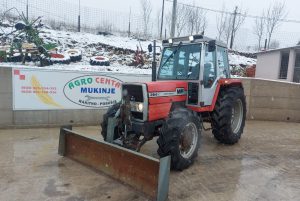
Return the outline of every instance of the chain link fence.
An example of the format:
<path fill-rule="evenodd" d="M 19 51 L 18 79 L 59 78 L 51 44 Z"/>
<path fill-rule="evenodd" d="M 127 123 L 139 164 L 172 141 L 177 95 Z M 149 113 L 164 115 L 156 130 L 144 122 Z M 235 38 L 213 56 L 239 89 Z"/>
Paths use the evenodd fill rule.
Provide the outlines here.
<path fill-rule="evenodd" d="M 30 19 L 33 19 L 42 16 L 42 20 L 49 26 L 54 29 L 72 31 L 78 31 L 78 17 L 80 13 L 80 23 L 82 32 L 98 33 L 99 32 L 112 32 L 121 34 L 126 36 L 130 33 L 131 36 L 135 36 L 139 38 L 159 38 L 160 28 L 160 21 L 161 17 L 154 10 L 148 26 L 148 35 L 144 37 L 144 25 L 143 18 L 141 14 L 127 12 L 113 11 L 81 5 L 79 10 L 79 2 L 75 1 L 71 3 L 61 0 L 47 0 L 43 1 L 39 0 L 0 0 L 0 11 L 1 13 L 13 7 L 26 15 L 27 2 L 28 4 L 28 15 Z M 254 52 L 258 50 L 257 39 L 253 32 L 252 27 L 254 23 L 254 19 L 246 18 L 244 23 L 237 33 L 233 49 L 241 51 Z M 300 33 L 279 32 L 279 31 L 274 33 L 273 40 L 273 48 L 292 46 L 297 44 L 300 39 Z M 208 12 L 207 25 L 205 32 L 205 35 L 215 39 L 217 35 L 216 26 L 216 19 L 218 14 Z M 170 21 L 168 24 L 168 19 L 164 19 L 165 24 L 163 31 L 163 37 L 169 37 Z M 171 12 L 170 6 L 165 10 L 165 15 Z"/>

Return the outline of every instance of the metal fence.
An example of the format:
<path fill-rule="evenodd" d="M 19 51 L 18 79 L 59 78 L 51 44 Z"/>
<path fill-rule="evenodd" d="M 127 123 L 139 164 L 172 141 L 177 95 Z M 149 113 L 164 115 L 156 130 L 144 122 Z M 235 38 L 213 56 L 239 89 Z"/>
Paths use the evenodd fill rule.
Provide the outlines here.
<path fill-rule="evenodd" d="M 44 22 L 55 29 L 74 31 L 78 31 L 78 16 L 80 16 L 81 31 L 96 33 L 100 31 L 117 32 L 127 36 L 129 32 L 138 37 L 145 37 L 143 33 L 144 29 L 144 23 L 141 14 L 136 13 L 125 12 L 110 10 L 106 10 L 82 5 L 79 10 L 79 5 L 77 1 L 70 3 L 63 0 L 47 0 L 43 1 L 39 0 L 0 0 L 0 13 L 10 8 L 15 7 L 21 12 L 26 13 L 26 7 L 28 4 L 28 14 L 29 18 L 34 18 L 42 15 Z M 252 26 L 255 20 L 246 18 L 244 25 L 239 30 L 236 36 L 234 46 L 233 46 L 235 50 L 251 52 L 257 51 L 257 41 L 256 37 L 253 33 Z M 273 41 L 276 41 L 276 47 L 284 47 L 296 45 L 300 38 L 300 33 L 282 32 L 279 31 L 275 33 L 274 32 Z M 160 30 L 160 16 L 156 16 L 158 13 L 153 12 L 150 20 L 147 34 L 149 38 L 158 38 Z M 216 13 L 208 13 L 209 15 L 205 34 L 215 39 L 217 34 L 216 27 Z M 163 36 L 169 37 L 169 24 L 165 18 L 165 25 L 163 30 Z M 165 14 L 170 13 L 170 6 L 166 9 Z"/>

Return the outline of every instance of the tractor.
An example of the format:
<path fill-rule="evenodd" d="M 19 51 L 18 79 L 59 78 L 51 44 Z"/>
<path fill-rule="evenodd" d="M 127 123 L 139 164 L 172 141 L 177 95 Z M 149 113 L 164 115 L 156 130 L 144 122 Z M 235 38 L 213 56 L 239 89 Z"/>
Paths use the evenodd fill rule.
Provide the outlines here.
<path fill-rule="evenodd" d="M 186 37 L 174 38 L 162 41 L 161 60 L 157 71 L 154 60 L 152 82 L 122 83 L 122 100 L 109 108 L 103 118 L 101 135 L 107 142 L 110 125 L 108 119 L 115 119 L 112 129 L 113 143 L 132 150 L 139 151 L 146 142 L 157 136 L 158 152 L 159 157 L 171 156 L 171 170 L 182 170 L 188 168 L 194 161 L 197 156 L 200 145 L 202 130 L 211 129 L 215 139 L 221 143 L 231 145 L 237 143 L 242 135 L 245 124 L 246 110 L 246 104 L 243 86 L 240 79 L 231 79 L 226 44 L 201 35 L 194 35 Z M 153 54 L 155 56 L 156 45 L 148 47 L 149 51 L 154 47 Z M 210 128 L 204 128 L 204 122 L 210 123 Z"/>

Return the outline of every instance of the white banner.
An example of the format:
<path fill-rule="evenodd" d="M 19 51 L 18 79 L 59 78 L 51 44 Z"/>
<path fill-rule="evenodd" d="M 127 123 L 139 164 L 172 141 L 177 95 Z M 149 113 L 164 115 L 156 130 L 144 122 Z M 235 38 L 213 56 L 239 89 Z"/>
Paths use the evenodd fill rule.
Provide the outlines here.
<path fill-rule="evenodd" d="M 109 107 L 119 101 L 121 97 L 121 83 L 128 81 L 132 82 L 135 81 L 150 81 L 151 77 L 150 75 L 140 75 L 137 77 L 136 75 L 116 74 L 111 74 L 87 72 L 57 71 L 53 71 L 38 69 L 24 69 L 14 68 L 12 72 L 13 79 L 13 102 L 14 110 L 48 110 L 71 109 L 97 109 Z"/>

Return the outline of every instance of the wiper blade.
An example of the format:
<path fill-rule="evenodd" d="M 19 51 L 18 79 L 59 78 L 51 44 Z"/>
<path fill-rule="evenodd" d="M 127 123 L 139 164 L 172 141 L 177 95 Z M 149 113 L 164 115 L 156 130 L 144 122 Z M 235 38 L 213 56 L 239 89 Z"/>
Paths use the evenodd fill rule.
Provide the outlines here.
<path fill-rule="evenodd" d="M 182 45 L 182 42 L 180 42 L 177 47 L 166 60 L 161 67 L 163 67 L 169 60 L 172 56 L 174 56 Z"/>

